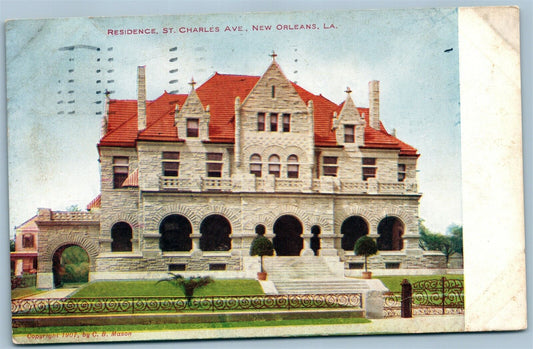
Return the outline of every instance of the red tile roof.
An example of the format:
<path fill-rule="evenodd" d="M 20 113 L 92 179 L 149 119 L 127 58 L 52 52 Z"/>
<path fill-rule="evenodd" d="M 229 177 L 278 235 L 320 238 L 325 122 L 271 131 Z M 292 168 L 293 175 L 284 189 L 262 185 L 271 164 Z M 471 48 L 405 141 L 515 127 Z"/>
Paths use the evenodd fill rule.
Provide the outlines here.
<path fill-rule="evenodd" d="M 138 169 L 135 169 L 126 179 L 123 183 L 121 187 L 125 187 L 123 188 L 130 187 L 138 187 Z"/>
<path fill-rule="evenodd" d="M 89 211 L 94 208 L 101 208 L 101 194 L 100 194 L 92 200 L 86 207 L 87 210 Z"/>
<path fill-rule="evenodd" d="M 108 114 L 108 129 L 106 134 L 101 140 L 98 146 L 111 146 L 134 147 L 137 140 L 182 142 L 174 124 L 174 115 L 177 104 L 180 109 L 188 96 L 184 94 L 176 95 L 166 92 L 155 100 L 147 102 L 147 128 L 139 133 L 137 129 L 137 105 L 135 100 L 110 100 Z M 209 131 L 209 141 L 217 143 L 233 143 L 235 134 L 234 121 L 234 103 L 237 96 L 244 100 L 259 80 L 259 76 L 233 75 L 216 73 L 196 90 L 204 108 L 209 107 L 210 116 Z M 293 83 L 294 88 L 305 103 L 313 100 L 314 112 L 315 146 L 337 146 L 335 132 L 332 128 L 332 118 L 334 112 L 340 113 L 343 103 L 338 105 L 321 95 L 316 95 Z M 380 130 L 376 130 L 370 127 L 368 121 L 369 113 L 368 108 L 358 108 L 359 112 L 365 115 L 366 124 L 365 131 L 365 148 L 394 149 L 400 150 L 400 155 L 411 156 L 417 156 L 417 150 L 409 145 L 390 135 L 380 122 Z"/>

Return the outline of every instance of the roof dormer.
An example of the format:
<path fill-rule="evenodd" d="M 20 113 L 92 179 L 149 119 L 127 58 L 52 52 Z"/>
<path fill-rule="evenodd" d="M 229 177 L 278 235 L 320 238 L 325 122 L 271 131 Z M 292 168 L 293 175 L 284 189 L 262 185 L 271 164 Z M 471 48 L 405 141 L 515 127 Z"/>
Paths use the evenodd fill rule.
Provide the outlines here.
<path fill-rule="evenodd" d="M 365 120 L 360 114 L 351 96 L 351 90 L 348 86 L 345 92 L 346 92 L 346 98 L 342 106 L 342 108 L 339 114 L 334 114 L 333 119 L 333 129 L 336 130 L 336 136 L 337 144 L 342 144 L 347 147 L 354 146 L 360 146 L 364 145 L 364 134 Z"/>
<path fill-rule="evenodd" d="M 204 107 L 195 89 L 196 83 L 192 77 L 190 84 L 191 86 L 191 90 L 182 107 L 176 110 L 175 119 L 175 123 L 178 130 L 178 137 L 187 141 L 205 141 L 209 140 L 209 125 L 210 119 L 209 104 L 204 109 Z"/>

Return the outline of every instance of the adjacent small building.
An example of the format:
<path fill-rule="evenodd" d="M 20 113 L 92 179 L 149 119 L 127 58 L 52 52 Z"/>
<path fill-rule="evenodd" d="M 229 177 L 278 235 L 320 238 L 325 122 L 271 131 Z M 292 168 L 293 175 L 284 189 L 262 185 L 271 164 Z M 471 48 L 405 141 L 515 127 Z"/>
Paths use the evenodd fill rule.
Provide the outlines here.
<path fill-rule="evenodd" d="M 14 273 L 14 275 L 19 276 L 26 273 L 33 274 L 37 272 L 38 266 L 38 246 L 39 230 L 36 223 L 37 216 L 35 216 L 15 228 L 15 251 L 10 253 L 11 264 L 11 268 Z"/>

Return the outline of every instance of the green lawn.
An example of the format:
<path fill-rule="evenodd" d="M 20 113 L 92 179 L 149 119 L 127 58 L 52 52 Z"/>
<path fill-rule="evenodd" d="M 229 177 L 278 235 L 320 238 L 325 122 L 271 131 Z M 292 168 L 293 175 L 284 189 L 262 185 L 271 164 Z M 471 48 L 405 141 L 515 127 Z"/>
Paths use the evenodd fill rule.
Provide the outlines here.
<path fill-rule="evenodd" d="M 439 278 L 445 277 L 448 279 L 456 279 L 463 280 L 463 275 L 416 275 L 414 276 L 374 276 L 374 278 L 382 281 L 387 288 L 392 292 L 397 293 L 401 293 L 401 283 L 403 279 L 406 279 L 412 284 L 419 281 L 426 280 L 441 279 Z"/>
<path fill-rule="evenodd" d="M 300 319 L 290 320 L 254 321 L 221 322 L 201 323 L 173 323 L 146 325 L 120 325 L 98 326 L 73 326 L 51 327 L 25 328 L 13 328 L 13 334 L 39 334 L 66 333 L 97 332 L 104 331 L 108 332 L 117 331 L 154 331 L 175 330 L 198 329 L 234 328 L 253 327 L 284 326 L 300 326 L 321 325 L 344 324 L 361 324 L 370 323 L 370 320 L 362 318 L 332 318 L 328 319 Z"/>
<path fill-rule="evenodd" d="M 71 296 L 71 298 L 80 297 L 150 297 L 154 296 L 165 297 L 183 297 L 184 295 L 182 290 L 167 282 L 156 283 L 158 281 L 102 281 L 88 284 L 80 289 Z M 212 283 L 195 291 L 195 296 L 228 296 L 233 295 L 237 296 L 242 295 L 264 295 L 263 291 L 258 281 L 250 279 L 217 279 Z"/>
<path fill-rule="evenodd" d="M 37 289 L 36 287 L 30 287 L 26 288 L 18 288 L 11 291 L 11 297 L 12 299 L 16 299 L 45 292 L 45 291 Z"/>

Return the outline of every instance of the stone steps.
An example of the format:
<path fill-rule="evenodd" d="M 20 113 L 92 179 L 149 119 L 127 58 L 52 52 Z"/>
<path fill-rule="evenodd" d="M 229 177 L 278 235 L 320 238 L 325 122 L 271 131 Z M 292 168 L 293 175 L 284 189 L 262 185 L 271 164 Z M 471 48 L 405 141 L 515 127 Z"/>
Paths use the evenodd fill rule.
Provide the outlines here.
<path fill-rule="evenodd" d="M 367 284 L 364 280 L 347 279 L 333 272 L 324 258 L 317 256 L 300 256 L 296 257 L 273 257 L 264 259 L 264 267 L 268 274 L 268 278 L 274 285 L 279 294 L 315 294 L 348 293 L 362 293 L 369 289 Z"/>
<path fill-rule="evenodd" d="M 314 279 L 333 279 L 336 277 L 323 259 L 319 257 L 311 256 L 313 257 L 280 257 L 264 258 L 264 266 L 269 276 L 269 279 L 273 281 L 277 280 Z"/>

